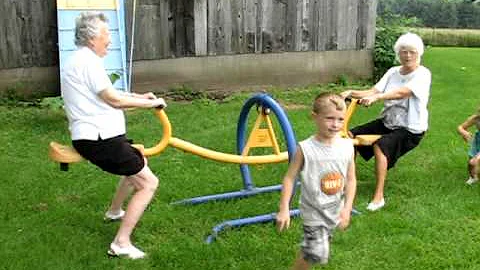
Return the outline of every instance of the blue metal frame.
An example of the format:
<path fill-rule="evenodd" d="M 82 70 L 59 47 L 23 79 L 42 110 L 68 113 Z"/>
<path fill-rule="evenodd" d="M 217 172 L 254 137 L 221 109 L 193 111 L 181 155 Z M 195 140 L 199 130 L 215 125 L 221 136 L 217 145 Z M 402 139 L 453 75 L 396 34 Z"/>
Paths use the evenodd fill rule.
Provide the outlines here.
<path fill-rule="evenodd" d="M 252 107 L 256 105 L 271 110 L 276 116 L 278 120 L 285 137 L 290 162 L 293 158 L 296 150 L 296 142 L 295 135 L 287 116 L 279 104 L 267 94 L 261 93 L 253 96 L 246 101 L 243 106 L 239 117 L 237 129 L 237 151 L 240 155 L 245 147 L 246 139 L 247 125 L 248 115 Z M 276 185 L 261 187 L 256 187 L 251 179 L 250 171 L 247 164 L 241 164 L 240 167 L 243 183 L 243 189 L 237 191 L 225 193 L 202 196 L 190 198 L 174 202 L 171 204 L 199 204 L 214 201 L 239 198 L 243 198 L 269 192 L 280 191 L 283 185 Z"/>

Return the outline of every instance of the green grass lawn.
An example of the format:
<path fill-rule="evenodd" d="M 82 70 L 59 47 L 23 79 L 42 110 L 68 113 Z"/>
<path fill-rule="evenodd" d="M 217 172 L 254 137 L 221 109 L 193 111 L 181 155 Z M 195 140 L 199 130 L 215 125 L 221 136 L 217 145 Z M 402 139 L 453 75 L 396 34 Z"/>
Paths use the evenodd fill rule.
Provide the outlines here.
<path fill-rule="evenodd" d="M 208 161 L 169 147 L 164 153 L 149 160 L 150 167 L 161 178 L 159 192 L 143 217 L 134 235 L 135 243 L 149 254 L 148 260 L 134 261 L 106 257 L 106 250 L 118 227 L 118 223 L 104 223 L 102 218 L 114 191 L 118 179 L 85 162 L 71 166 L 69 172 L 60 172 L 57 164 L 48 160 L 48 143 L 52 140 L 68 143 L 69 137 L 63 111 L 45 109 L 0 107 L 0 134 L 2 138 L 0 164 L 0 269 L 282 269 L 287 269 L 295 257 L 301 235 L 301 221 L 296 218 L 288 231 L 279 235 L 272 224 L 254 225 L 222 232 L 215 243 L 206 246 L 204 240 L 214 225 L 225 220 L 277 211 L 279 193 L 261 195 L 247 199 L 190 206 L 171 206 L 171 202 L 188 197 L 241 189 L 241 179 L 238 166 Z M 331 260 L 326 269 L 480 269 L 480 186 L 465 186 L 467 146 L 456 133 L 456 126 L 476 110 L 479 104 L 477 94 L 480 89 L 480 49 L 430 48 L 425 54 L 424 63 L 434 73 L 430 106 L 430 129 L 418 148 L 403 158 L 388 176 L 386 192 L 387 206 L 381 212 L 369 213 L 363 211 L 374 189 L 373 162 L 357 161 L 358 191 L 355 206 L 364 214 L 354 217 L 349 231 L 336 233 L 331 245 Z M 219 104 L 204 100 L 197 100 L 190 104 L 171 102 L 167 110 L 175 136 L 202 146 L 229 153 L 234 152 L 237 118 L 243 103 L 250 95 L 238 94 Z M 307 106 L 289 106 L 288 114 L 299 141 L 314 133 L 314 127 L 309 118 L 309 105 L 316 94 L 329 86 L 272 91 L 274 97 L 286 104 Z M 129 137 L 150 147 L 160 139 L 161 129 L 151 110 L 137 110 L 127 112 Z M 252 167 L 253 178 L 257 185 L 267 185 L 280 183 L 287 164 Z M 380 109 L 378 105 L 368 109 L 359 108 L 353 120 L 354 125 L 375 117 Z"/>

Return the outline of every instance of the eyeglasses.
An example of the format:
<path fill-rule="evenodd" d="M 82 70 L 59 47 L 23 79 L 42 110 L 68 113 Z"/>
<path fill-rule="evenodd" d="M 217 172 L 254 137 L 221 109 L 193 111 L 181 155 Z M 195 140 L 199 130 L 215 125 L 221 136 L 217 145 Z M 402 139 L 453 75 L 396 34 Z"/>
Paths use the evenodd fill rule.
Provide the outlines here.
<path fill-rule="evenodd" d="M 415 55 L 419 53 L 415 50 L 409 50 L 403 49 L 399 51 L 399 54 L 402 55 Z"/>

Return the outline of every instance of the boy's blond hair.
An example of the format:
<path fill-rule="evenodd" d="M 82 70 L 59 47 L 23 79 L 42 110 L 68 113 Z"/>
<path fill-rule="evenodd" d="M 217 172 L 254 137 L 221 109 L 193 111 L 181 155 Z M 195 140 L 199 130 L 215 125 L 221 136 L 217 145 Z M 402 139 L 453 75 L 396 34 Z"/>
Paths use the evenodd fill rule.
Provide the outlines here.
<path fill-rule="evenodd" d="M 316 96 L 316 97 L 313 104 L 313 109 L 312 107 L 313 112 L 317 114 L 322 112 L 328 105 L 333 105 L 335 106 L 336 110 L 344 110 L 346 109 L 346 105 L 344 100 L 343 97 L 338 94 L 331 92 L 323 92 Z"/>

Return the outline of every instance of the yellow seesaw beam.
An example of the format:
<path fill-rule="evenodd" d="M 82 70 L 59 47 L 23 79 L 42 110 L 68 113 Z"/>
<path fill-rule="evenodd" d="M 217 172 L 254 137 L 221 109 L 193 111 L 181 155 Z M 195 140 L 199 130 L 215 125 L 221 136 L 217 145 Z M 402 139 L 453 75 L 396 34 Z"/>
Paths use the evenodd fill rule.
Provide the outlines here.
<path fill-rule="evenodd" d="M 172 137 L 172 128 L 169 120 L 164 110 L 156 110 L 155 112 L 163 127 L 163 133 L 162 140 L 154 146 L 150 148 L 145 148 L 143 152 L 145 156 L 152 156 L 157 155 L 160 153 L 169 145 L 181 150 L 209 159 L 221 162 L 241 164 L 257 164 L 278 163 L 288 161 L 288 152 L 282 152 L 278 154 L 255 156 L 247 156 L 230 154 L 216 151 L 201 147 L 192 143 L 183 140 L 178 138 Z"/>
<path fill-rule="evenodd" d="M 282 152 L 277 154 L 254 156 L 247 156 L 231 154 L 216 151 L 201 147 L 192 143 L 173 137 L 172 136 L 172 128 L 169 120 L 166 114 L 163 110 L 157 109 L 155 112 L 161 123 L 163 128 L 163 134 L 162 138 L 154 147 L 146 148 L 142 145 L 132 145 L 141 151 L 144 156 L 148 157 L 158 155 L 169 145 L 181 150 L 209 159 L 221 162 L 240 164 L 257 164 L 278 163 L 288 161 L 288 152 Z M 50 157 L 54 160 L 61 163 L 70 163 L 82 161 L 83 159 L 72 147 L 59 144 L 55 142 L 50 142 Z"/>
<path fill-rule="evenodd" d="M 178 149 L 209 159 L 221 162 L 229 163 L 244 164 L 260 164 L 277 163 L 284 162 L 288 160 L 288 152 L 282 152 L 279 154 L 264 155 L 256 156 L 246 156 L 230 154 L 215 151 L 205 148 L 196 145 L 186 141 L 174 137 L 170 139 L 170 145 Z"/>

